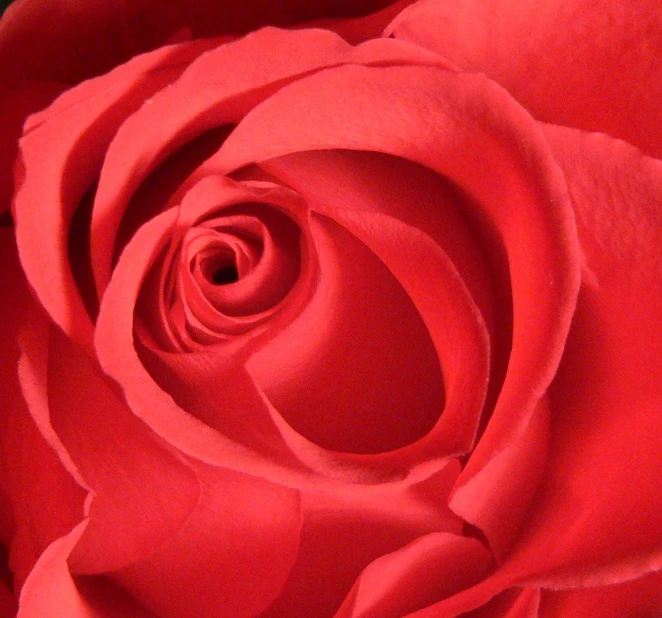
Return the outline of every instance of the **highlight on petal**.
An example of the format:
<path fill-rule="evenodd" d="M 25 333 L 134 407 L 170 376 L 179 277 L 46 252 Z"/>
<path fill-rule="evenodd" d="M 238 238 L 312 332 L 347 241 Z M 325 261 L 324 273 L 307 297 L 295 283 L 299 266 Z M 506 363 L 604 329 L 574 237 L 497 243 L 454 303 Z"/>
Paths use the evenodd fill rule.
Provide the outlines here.
<path fill-rule="evenodd" d="M 610 0 L 597 4 L 589 0 L 553 0 L 542 5 L 534 0 L 420 0 L 396 17 L 386 30 L 385 35 L 415 42 L 446 57 L 464 71 L 484 73 L 502 85 L 539 120 L 591 131 L 600 131 L 629 141 L 655 157 L 662 156 L 662 138 L 658 129 L 662 121 L 659 101 L 662 97 L 662 74 L 659 70 L 659 58 L 662 51 L 662 17 L 657 0 L 640 0 L 625 3 L 618 0 Z"/>

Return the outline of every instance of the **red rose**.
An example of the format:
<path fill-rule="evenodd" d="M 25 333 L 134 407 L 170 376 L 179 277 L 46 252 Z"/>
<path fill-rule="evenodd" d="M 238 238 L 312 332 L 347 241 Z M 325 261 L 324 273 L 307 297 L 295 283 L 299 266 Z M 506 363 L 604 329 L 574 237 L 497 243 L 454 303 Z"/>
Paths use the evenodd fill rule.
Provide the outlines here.
<path fill-rule="evenodd" d="M 12 212 L 0 229 L 2 420 L 0 427 L 0 539 L 9 552 L 0 608 L 8 616 L 24 618 L 70 617 L 213 618 L 557 617 L 653 615 L 662 608 L 662 548 L 660 316 L 662 167 L 658 134 L 662 19 L 652 2 L 596 11 L 581 0 L 534 9 L 520 3 L 365 3 L 351 16 L 345 3 L 232 4 L 171 2 L 120 9 L 81 3 L 52 16 L 50 1 L 19 0 L 0 23 L 0 94 L 8 112 L 1 122 L 3 174 L 13 164 L 15 180 L 2 184 Z"/>

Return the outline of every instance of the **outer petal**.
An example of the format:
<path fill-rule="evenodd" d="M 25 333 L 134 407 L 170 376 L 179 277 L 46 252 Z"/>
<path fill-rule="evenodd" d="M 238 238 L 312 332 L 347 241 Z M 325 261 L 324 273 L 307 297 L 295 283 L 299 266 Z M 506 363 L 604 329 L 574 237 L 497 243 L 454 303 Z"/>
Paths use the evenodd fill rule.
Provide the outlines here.
<path fill-rule="evenodd" d="M 53 330 L 50 339 L 51 362 L 48 367 L 48 400 L 52 422 L 95 494 L 89 512 L 89 523 L 69 558 L 72 573 L 84 575 L 112 572 L 111 578 L 159 616 L 183 618 L 207 615 L 236 617 L 258 613 L 278 595 L 294 561 L 298 548 L 301 521 L 299 493 L 249 476 L 186 462 L 160 442 L 129 412 L 116 389 L 82 352 L 57 331 Z"/>
<path fill-rule="evenodd" d="M 2 120 L 0 124 L 0 215 L 9 207 L 13 191 L 13 165 L 18 152 L 18 140 L 21 134 L 24 121 L 31 114 L 47 106 L 64 89 L 62 85 L 53 83 L 20 81 L 15 83 L 0 83 L 0 108 L 2 112 Z"/>
<path fill-rule="evenodd" d="M 88 191 L 93 191 L 108 143 L 123 120 L 148 97 L 177 77 L 189 61 L 210 43 L 205 42 L 163 49 L 149 56 L 135 59 L 100 80 L 92 80 L 66 93 L 47 109 L 30 117 L 20 144 L 22 161 L 16 171 L 16 192 L 13 206 L 21 263 L 42 304 L 60 327 L 77 341 L 90 344 L 92 324 L 74 278 L 69 259 L 70 225 L 77 208 Z"/>
<path fill-rule="evenodd" d="M 662 567 L 662 485 L 659 474 L 662 463 L 662 364 L 659 351 L 662 347 L 662 275 L 660 204 L 662 200 L 662 162 L 644 156 L 631 146 L 604 136 L 551 126 L 544 131 L 566 173 L 577 218 L 581 245 L 585 256 L 581 294 L 561 366 L 550 391 L 552 416 L 550 457 L 543 486 L 524 525 L 524 536 L 504 573 L 516 573 L 528 583 L 556 588 L 609 584 L 625 581 Z"/>
<path fill-rule="evenodd" d="M 0 488 L 7 502 L 2 505 L 8 512 L 2 513 L 2 541 L 11 547 L 10 562 L 16 588 L 20 588 L 39 555 L 49 544 L 79 522 L 83 516 L 83 503 L 87 493 L 64 448 L 55 435 L 48 418 L 39 412 L 38 378 L 32 370 L 27 354 L 34 350 L 45 351 L 43 335 L 47 328 L 46 318 L 39 310 L 29 291 L 19 265 L 12 230 L 0 227 L 0 287 L 3 291 L 0 301 L 0 376 L 0 402 Z M 19 333 L 22 329 L 21 344 L 23 354 L 19 364 Z"/>
<path fill-rule="evenodd" d="M 659 128 L 662 123 L 662 73 L 659 68 L 659 59 L 662 52 L 662 14 L 658 0 L 608 1 L 597 3 L 592 0 L 553 0 L 542 4 L 536 0 L 421 0 L 396 18 L 385 32 L 399 38 L 413 41 L 438 52 L 464 70 L 484 73 L 500 83 L 538 119 L 588 130 L 599 130 L 629 141 L 657 157 L 662 156 L 662 137 Z"/>
<path fill-rule="evenodd" d="M 140 53 L 156 48 L 175 38 L 187 37 L 206 38 L 229 34 L 242 34 L 268 24 L 285 26 L 317 18 L 365 15 L 389 5 L 389 0 L 320 0 L 312 3 L 305 0 L 287 0 L 275 3 L 268 0 L 230 1 L 204 0 L 193 2 L 186 0 L 149 0 L 139 3 L 124 0 L 110 4 L 102 0 L 80 0 L 63 3 L 56 0 L 16 0 L 0 22 L 0 55 L 3 59 L 0 77 L 13 76 L 55 80 L 74 83 L 104 72 Z"/>

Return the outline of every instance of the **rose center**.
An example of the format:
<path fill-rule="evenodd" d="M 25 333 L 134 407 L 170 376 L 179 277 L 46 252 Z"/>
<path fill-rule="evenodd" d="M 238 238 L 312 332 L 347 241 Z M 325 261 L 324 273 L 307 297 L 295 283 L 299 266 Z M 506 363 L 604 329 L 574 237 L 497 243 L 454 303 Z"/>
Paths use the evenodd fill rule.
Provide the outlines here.
<path fill-rule="evenodd" d="M 216 285 L 223 285 L 235 283 L 240 279 L 236 265 L 233 263 L 218 266 L 213 272 L 211 278 L 212 283 Z"/>

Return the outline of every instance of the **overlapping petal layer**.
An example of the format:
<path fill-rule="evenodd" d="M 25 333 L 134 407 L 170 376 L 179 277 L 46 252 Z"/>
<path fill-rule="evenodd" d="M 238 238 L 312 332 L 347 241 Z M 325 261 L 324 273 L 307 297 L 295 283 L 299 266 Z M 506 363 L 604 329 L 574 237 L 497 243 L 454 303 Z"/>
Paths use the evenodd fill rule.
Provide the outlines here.
<path fill-rule="evenodd" d="M 466 71 L 484 73 L 502 85 L 539 120 L 582 129 L 605 132 L 615 137 L 628 140 L 653 156 L 662 156 L 662 140 L 659 129 L 662 119 L 659 102 L 662 97 L 662 73 L 659 69 L 659 58 L 662 51 L 662 13 L 656 0 L 636 0 L 629 2 L 610 0 L 597 4 L 591 0 L 553 0 L 541 5 L 534 0 L 421 0 L 399 14 L 384 34 L 415 42 L 444 56 Z"/>

